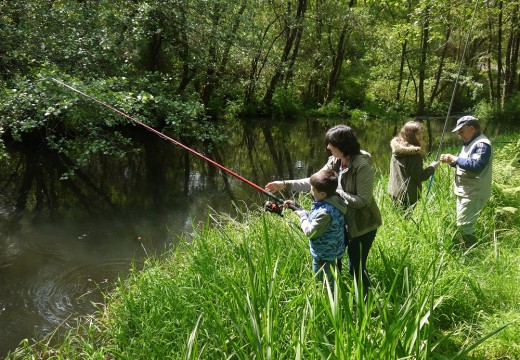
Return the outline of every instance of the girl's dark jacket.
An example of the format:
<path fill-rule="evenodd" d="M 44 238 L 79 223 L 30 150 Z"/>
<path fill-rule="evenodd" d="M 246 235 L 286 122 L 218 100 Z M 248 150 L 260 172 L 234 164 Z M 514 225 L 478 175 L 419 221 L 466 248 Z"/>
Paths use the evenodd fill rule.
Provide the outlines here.
<path fill-rule="evenodd" d="M 421 147 L 409 144 L 397 138 L 393 138 L 390 143 L 392 150 L 392 155 L 390 163 L 390 170 L 388 188 L 388 192 L 395 200 L 404 206 L 410 206 L 414 204 L 419 200 L 422 190 L 422 182 L 426 180 L 433 174 L 435 170 L 434 166 L 429 166 L 423 169 L 423 152 Z"/>

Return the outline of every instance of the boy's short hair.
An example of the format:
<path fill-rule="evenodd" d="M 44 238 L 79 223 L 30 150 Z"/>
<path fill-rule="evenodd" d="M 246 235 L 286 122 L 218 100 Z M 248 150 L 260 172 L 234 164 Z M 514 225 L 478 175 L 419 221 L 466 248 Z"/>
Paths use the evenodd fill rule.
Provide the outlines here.
<path fill-rule="evenodd" d="M 325 192 L 329 196 L 333 195 L 336 191 L 338 187 L 338 175 L 334 170 L 326 169 L 325 170 L 321 170 L 313 174 L 310 178 L 310 183 L 316 190 L 320 192 Z"/>

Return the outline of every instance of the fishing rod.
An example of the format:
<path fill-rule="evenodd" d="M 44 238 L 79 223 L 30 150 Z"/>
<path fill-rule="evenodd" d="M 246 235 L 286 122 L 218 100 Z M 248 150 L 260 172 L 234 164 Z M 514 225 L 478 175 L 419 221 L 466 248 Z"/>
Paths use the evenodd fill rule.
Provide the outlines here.
<path fill-rule="evenodd" d="M 475 16 L 479 5 L 479 0 L 475 0 L 475 4 L 471 21 L 469 29 L 467 34 L 465 43 L 463 51 L 461 56 L 452 94 L 445 120 L 442 133 L 440 139 L 435 159 L 438 160 L 443 143 L 443 139 L 447 128 L 447 124 L 451 114 L 452 106 L 454 102 L 456 92 L 458 83 L 461 75 L 463 63 L 471 36 L 475 20 Z M 434 177 L 433 173 L 430 178 L 427 190 L 426 196 L 428 196 L 430 192 Z"/>
<path fill-rule="evenodd" d="M 77 89 L 61 81 L 54 78 L 50 78 L 56 83 L 63 86 L 68 89 L 73 91 L 120 115 L 156 134 L 160 137 L 171 142 L 192 154 L 197 156 L 220 169 L 268 196 L 276 202 L 274 203 L 267 200 L 264 204 L 264 208 L 269 211 L 276 213 L 282 216 L 282 208 L 277 204 L 283 204 L 284 200 L 238 174 L 191 148 L 172 138 L 138 120 L 109 104 L 100 100 Z M 296 202 L 294 205 L 290 204 L 288 206 L 293 210 L 294 210 L 300 207 Z"/>

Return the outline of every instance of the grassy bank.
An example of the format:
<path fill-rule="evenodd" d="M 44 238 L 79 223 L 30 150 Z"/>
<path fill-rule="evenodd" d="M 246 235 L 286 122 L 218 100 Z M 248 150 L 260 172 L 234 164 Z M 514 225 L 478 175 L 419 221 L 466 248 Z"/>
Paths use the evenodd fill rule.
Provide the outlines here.
<path fill-rule="evenodd" d="M 493 198 L 483 212 L 477 230 L 481 240 L 476 249 L 466 252 L 457 247 L 458 241 L 455 224 L 455 201 L 451 189 L 453 170 L 444 165 L 436 172 L 429 195 L 407 216 L 394 208 L 386 195 L 386 176 L 379 176 L 376 191 L 384 222 L 378 233 L 368 264 L 374 287 L 365 304 L 347 272 L 340 276 L 338 291 L 332 293 L 313 279 L 307 242 L 295 224 L 295 219 L 289 211 L 284 218 L 252 208 L 240 221 L 211 214 L 206 223 L 194 230 L 193 240 L 189 243 L 181 239 L 177 247 L 160 259 L 150 259 L 144 271 L 135 271 L 108 296 L 106 306 L 96 317 L 83 322 L 77 330 L 67 334 L 58 348 L 47 346 L 45 341 L 22 347 L 8 358 L 15 359 L 41 358 L 50 359 L 302 359 L 374 359 L 421 358 L 520 359 L 520 304 L 518 292 L 520 288 L 520 222 L 518 212 L 520 207 L 519 142 L 517 137 L 502 138 L 496 145 Z M 300 201 L 307 204 L 310 199 L 303 197 Z"/>

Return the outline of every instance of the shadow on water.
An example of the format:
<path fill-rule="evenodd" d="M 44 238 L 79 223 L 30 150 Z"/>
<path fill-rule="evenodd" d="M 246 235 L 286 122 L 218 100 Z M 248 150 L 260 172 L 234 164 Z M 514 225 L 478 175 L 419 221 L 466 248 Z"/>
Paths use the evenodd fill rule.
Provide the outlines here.
<path fill-rule="evenodd" d="M 4 190 L 0 198 L 0 215 L 3 219 L 0 229 L 0 357 L 13 350 L 24 339 L 41 338 L 55 331 L 72 327 L 76 318 L 92 314 L 103 302 L 103 294 L 111 290 L 119 278 L 124 278 L 132 268 L 140 269 L 147 255 L 162 253 L 181 236 L 189 238 L 192 229 L 206 219 L 210 210 L 237 216 L 236 208 L 246 211 L 261 207 L 266 198 L 261 192 L 166 141 L 146 134 L 139 137 L 135 149 L 117 161 L 101 157 L 76 171 L 75 176 L 63 180 L 71 161 L 58 154 L 33 148 L 34 153 L 14 150 L 0 177 Z M 323 137 L 327 129 L 344 121 L 340 119 L 320 120 L 305 119 L 284 123 L 272 120 L 246 121 L 225 127 L 227 142 L 218 145 L 186 144 L 262 187 L 271 180 L 307 177 L 322 166 L 328 157 Z M 390 158 L 389 145 L 394 125 L 373 121 L 354 125 L 363 148 L 372 153 L 375 165 L 385 172 Z M 435 123 L 438 134 L 443 126 Z"/>

